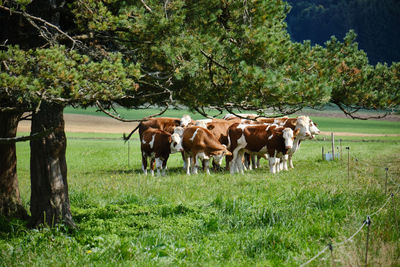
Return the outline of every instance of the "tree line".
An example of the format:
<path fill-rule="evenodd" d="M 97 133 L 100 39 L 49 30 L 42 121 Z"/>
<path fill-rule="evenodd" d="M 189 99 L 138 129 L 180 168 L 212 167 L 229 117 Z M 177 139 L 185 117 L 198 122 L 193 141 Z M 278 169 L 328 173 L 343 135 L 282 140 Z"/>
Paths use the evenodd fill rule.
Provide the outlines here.
<path fill-rule="evenodd" d="M 206 116 L 209 109 L 220 111 L 253 110 L 261 115 L 273 111 L 276 116 L 295 113 L 305 107 L 319 108 L 328 103 L 333 103 L 352 118 L 363 118 L 358 113 L 359 109 L 388 110 L 398 109 L 400 100 L 400 63 L 369 65 L 366 53 L 359 49 L 354 32 L 350 31 L 342 40 L 332 37 L 323 45 L 311 45 L 310 41 L 300 43 L 292 41 L 284 21 L 291 7 L 285 1 L 171 0 L 142 0 L 138 1 L 98 0 L 67 1 L 63 0 L 42 0 L 38 1 L 8 0 L 0 2 L 0 22 L 3 26 L 0 37 L 0 215 L 27 219 L 32 227 L 43 224 L 52 225 L 60 222 L 73 227 L 74 223 L 69 206 L 66 159 L 65 154 L 67 142 L 64 131 L 63 109 L 67 106 L 79 107 L 96 106 L 114 118 L 126 121 L 115 113 L 114 105 L 135 109 L 158 105 L 165 110 L 172 105 L 183 105 Z M 29 140 L 31 148 L 31 196 L 29 217 L 21 203 L 18 188 L 15 141 Z M 32 123 L 31 134 L 26 137 L 16 137 L 17 124 L 21 119 L 30 119 Z"/>
<path fill-rule="evenodd" d="M 292 8 L 287 18 L 288 29 L 292 38 L 297 41 L 310 40 L 315 43 L 323 45 L 333 35 L 339 38 L 343 38 L 348 31 L 352 29 L 358 34 L 357 40 L 360 46 L 368 55 L 369 60 L 371 64 L 383 63 L 385 62 L 389 64 L 400 61 L 400 52 L 398 48 L 400 45 L 400 30 L 398 29 L 400 24 L 400 2 L 396 0 L 342 0 L 338 1 L 328 0 L 310 0 L 304 1 L 292 0 L 288 0 Z"/>

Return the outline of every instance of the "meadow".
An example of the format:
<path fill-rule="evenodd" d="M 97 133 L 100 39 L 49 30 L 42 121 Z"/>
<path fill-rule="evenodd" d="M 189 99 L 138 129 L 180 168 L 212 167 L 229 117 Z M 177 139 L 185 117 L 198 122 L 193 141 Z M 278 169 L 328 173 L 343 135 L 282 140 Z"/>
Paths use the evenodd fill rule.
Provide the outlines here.
<path fill-rule="evenodd" d="M 330 242 L 334 244 L 333 253 L 327 251 L 308 266 L 332 266 L 332 261 L 338 266 L 358 266 L 364 263 L 366 232 L 365 228 L 349 242 L 341 246 L 334 246 L 356 232 L 368 215 L 373 213 L 369 243 L 369 266 L 400 266 L 400 196 L 397 190 L 400 183 L 400 137 L 343 137 L 342 147 L 350 146 L 350 178 L 347 172 L 347 150 L 342 160 L 321 161 L 321 147 L 329 148 L 331 142 L 321 139 L 304 142 L 294 157 L 295 168 L 272 176 L 268 171 L 267 162 L 263 160 L 261 169 L 249 171 L 242 175 L 231 175 L 226 172 L 188 176 L 184 174 L 180 155 L 174 154 L 168 160 L 168 175 L 163 177 L 142 175 L 139 143 L 136 136 L 129 144 L 122 141 L 118 135 L 96 134 L 96 139 L 90 134 L 68 134 L 67 156 L 69 189 L 72 215 L 77 225 L 77 230 L 65 229 L 62 225 L 53 229 L 46 228 L 31 230 L 26 228 L 22 222 L 0 219 L 0 266 L 68 266 L 72 265 L 121 266 L 298 266 L 311 258 Z M 340 128 L 340 120 L 324 118 L 319 123 L 321 130 L 325 130 L 325 121 L 332 131 L 340 131 L 344 128 L 350 128 L 358 132 L 370 132 L 399 133 L 399 123 L 353 121 L 349 126 Z M 29 209 L 30 186 L 29 169 L 29 143 L 17 143 L 19 184 L 24 205 Z M 388 192 L 397 192 L 384 208 L 379 210 L 388 198 L 389 193 L 385 193 L 385 167 L 389 168 Z"/>

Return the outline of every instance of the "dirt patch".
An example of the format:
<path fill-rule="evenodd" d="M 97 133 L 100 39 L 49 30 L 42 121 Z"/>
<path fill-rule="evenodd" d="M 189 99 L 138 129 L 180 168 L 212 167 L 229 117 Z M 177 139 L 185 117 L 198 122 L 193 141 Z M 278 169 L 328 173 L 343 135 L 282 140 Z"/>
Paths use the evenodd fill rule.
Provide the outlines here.
<path fill-rule="evenodd" d="M 64 114 L 65 126 L 65 131 L 68 132 L 94 133 L 129 133 L 137 126 L 137 122 L 122 122 L 108 117 L 87 115 L 69 114 Z M 30 132 L 31 125 L 30 121 L 20 121 L 18 128 L 18 132 Z"/>
<path fill-rule="evenodd" d="M 137 126 L 137 122 L 121 122 L 111 118 L 102 116 L 85 115 L 71 114 L 64 114 L 65 126 L 65 131 L 68 132 L 95 133 L 129 133 Z M 363 137 L 394 136 L 400 136 L 400 134 L 377 134 L 357 133 L 339 132 L 335 132 L 335 135 L 340 136 L 358 136 Z M 20 121 L 18 128 L 18 132 L 30 132 L 30 121 Z M 321 135 L 330 135 L 332 132 L 321 132 Z M 312 115 L 317 116 L 316 113 Z"/>

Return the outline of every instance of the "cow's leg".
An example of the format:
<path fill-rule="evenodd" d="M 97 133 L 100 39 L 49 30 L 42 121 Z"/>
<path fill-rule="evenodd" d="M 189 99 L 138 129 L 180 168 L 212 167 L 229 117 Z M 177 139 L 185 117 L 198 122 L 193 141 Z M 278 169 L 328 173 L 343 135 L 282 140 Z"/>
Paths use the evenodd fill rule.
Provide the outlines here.
<path fill-rule="evenodd" d="M 165 176 L 166 174 L 167 166 L 167 162 L 168 158 L 167 158 L 163 160 L 162 163 L 162 176 Z"/>
<path fill-rule="evenodd" d="M 244 167 L 249 170 L 251 170 L 251 155 L 247 153 L 244 153 Z"/>
<path fill-rule="evenodd" d="M 241 147 L 237 147 L 233 150 L 232 155 L 232 159 L 230 163 L 229 162 L 230 173 L 233 174 L 235 173 L 238 167 L 237 168 L 237 163 L 239 155 L 238 156 L 240 149 L 241 151 Z M 241 157 L 240 160 L 241 162 Z"/>
<path fill-rule="evenodd" d="M 287 154 L 283 156 L 283 170 L 288 171 L 288 166 L 287 161 L 288 163 L 289 154 L 288 156 Z"/>
<path fill-rule="evenodd" d="M 185 170 L 187 175 L 190 175 L 190 155 L 188 153 L 184 153 L 184 162 Z"/>
<path fill-rule="evenodd" d="M 145 153 L 142 153 L 142 169 L 145 175 L 147 175 L 147 157 Z"/>
<path fill-rule="evenodd" d="M 290 168 L 294 168 L 293 162 L 292 159 L 293 154 L 289 154 L 288 156 L 289 166 Z"/>
<path fill-rule="evenodd" d="M 203 165 L 203 170 L 208 174 L 210 174 L 209 168 L 209 164 L 210 158 L 203 152 L 199 153 L 198 152 L 197 157 L 198 161 L 196 162 L 200 162 L 201 161 Z"/>
<path fill-rule="evenodd" d="M 230 163 L 231 165 L 233 161 L 233 157 L 231 156 L 225 156 L 226 167 L 225 168 L 227 171 L 230 170 Z"/>
<path fill-rule="evenodd" d="M 209 167 L 210 160 L 204 159 L 204 165 L 205 171 L 209 176 L 210 172 Z"/>
<path fill-rule="evenodd" d="M 276 157 L 274 157 L 270 156 L 268 160 L 269 160 L 269 162 L 270 172 L 274 174 L 276 173 L 276 164 L 277 160 Z"/>
<path fill-rule="evenodd" d="M 197 157 L 197 153 L 196 153 L 191 157 L 192 173 L 194 174 L 198 174 L 198 170 L 197 170 L 198 168 L 197 163 L 198 165 Z"/>
<path fill-rule="evenodd" d="M 242 150 L 243 151 L 239 151 L 238 164 L 238 171 L 242 174 L 244 174 L 244 170 L 246 170 L 242 160 L 244 156 L 244 151 Z"/>
<path fill-rule="evenodd" d="M 155 161 L 157 170 L 157 175 L 159 176 L 161 175 L 160 170 L 163 166 L 163 160 L 159 157 L 157 157 L 156 159 L 155 157 Z"/>
<path fill-rule="evenodd" d="M 185 155 L 185 152 L 181 152 L 181 154 L 183 161 L 183 170 L 187 170 L 187 163 L 188 165 L 187 159 Z"/>
<path fill-rule="evenodd" d="M 250 154 L 250 157 L 252 169 L 257 169 L 256 159 L 256 155 L 252 154 L 251 156 Z"/>
<path fill-rule="evenodd" d="M 261 156 L 258 155 L 257 158 L 256 167 L 259 168 L 260 168 L 260 162 Z"/>
<path fill-rule="evenodd" d="M 150 163 L 151 175 L 154 176 L 155 161 L 154 157 L 151 157 L 150 159 Z"/>

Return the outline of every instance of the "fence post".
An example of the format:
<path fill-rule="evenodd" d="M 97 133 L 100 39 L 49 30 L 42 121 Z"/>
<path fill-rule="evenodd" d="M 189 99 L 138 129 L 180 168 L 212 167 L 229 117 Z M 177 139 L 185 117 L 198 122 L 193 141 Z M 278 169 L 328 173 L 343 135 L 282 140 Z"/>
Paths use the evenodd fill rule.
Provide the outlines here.
<path fill-rule="evenodd" d="M 349 170 L 350 166 L 350 156 L 349 155 L 350 151 L 350 147 L 346 147 L 346 149 L 348 152 L 348 163 L 347 161 L 348 165 L 348 169 L 347 167 L 348 171 L 348 183 L 350 179 L 350 168 Z"/>
<path fill-rule="evenodd" d="M 396 212 L 396 208 L 395 204 L 394 193 L 391 193 L 392 200 L 393 212 L 393 217 L 395 221 L 395 225 L 397 226 L 398 225 L 397 221 Z"/>
<path fill-rule="evenodd" d="M 335 160 L 335 145 L 334 138 L 334 134 L 332 131 L 331 135 L 332 149 L 332 159 Z"/>
<path fill-rule="evenodd" d="M 335 262 L 333 252 L 333 247 L 332 243 L 329 243 L 328 245 L 329 247 L 330 252 L 331 250 L 331 265 L 334 266 L 335 266 Z"/>
<path fill-rule="evenodd" d="M 130 168 L 130 142 L 128 139 L 128 168 Z"/>
<path fill-rule="evenodd" d="M 322 147 L 322 160 L 324 160 L 324 147 Z"/>
<path fill-rule="evenodd" d="M 368 263 L 368 249 L 369 239 L 370 225 L 371 223 L 370 216 L 367 216 L 366 222 L 367 226 L 367 233 L 366 244 L 365 261 L 365 266 L 367 267 Z"/>
<path fill-rule="evenodd" d="M 385 168 L 386 173 L 385 186 L 385 196 L 387 193 L 387 187 L 388 173 L 388 167 Z"/>
<path fill-rule="evenodd" d="M 342 162 L 343 153 L 342 150 L 342 139 L 339 139 L 340 154 L 340 157 L 339 157 Z"/>

